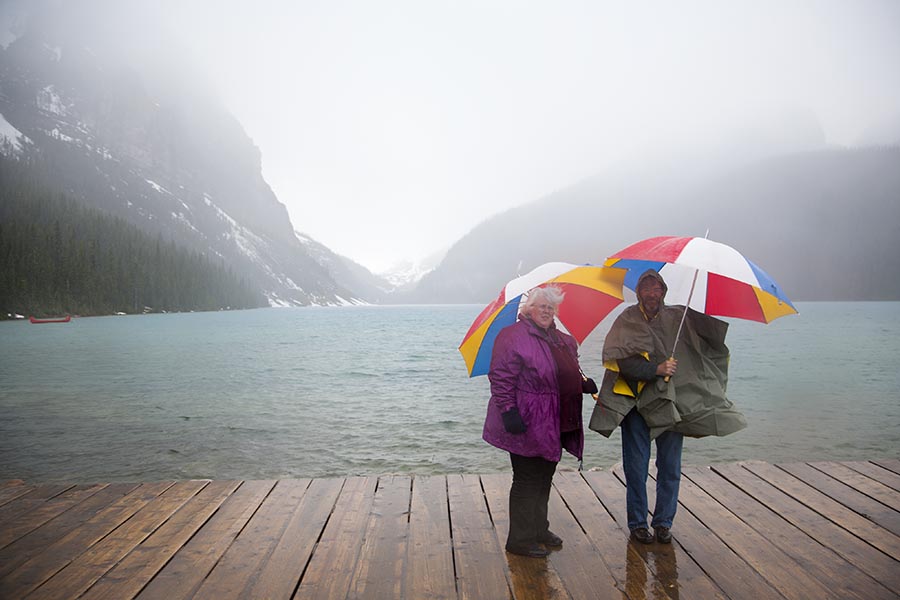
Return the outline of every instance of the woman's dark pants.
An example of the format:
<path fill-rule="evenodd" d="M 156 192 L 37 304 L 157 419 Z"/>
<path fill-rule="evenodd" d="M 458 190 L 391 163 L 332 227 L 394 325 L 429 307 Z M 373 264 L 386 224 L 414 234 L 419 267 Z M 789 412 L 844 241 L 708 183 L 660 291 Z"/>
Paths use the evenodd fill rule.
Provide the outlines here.
<path fill-rule="evenodd" d="M 509 532 L 506 547 L 526 548 L 536 543 L 538 539 L 548 531 L 549 525 L 547 516 L 550 491 L 557 463 L 538 457 L 527 457 L 510 453 L 513 472 L 513 480 L 509 495 Z"/>

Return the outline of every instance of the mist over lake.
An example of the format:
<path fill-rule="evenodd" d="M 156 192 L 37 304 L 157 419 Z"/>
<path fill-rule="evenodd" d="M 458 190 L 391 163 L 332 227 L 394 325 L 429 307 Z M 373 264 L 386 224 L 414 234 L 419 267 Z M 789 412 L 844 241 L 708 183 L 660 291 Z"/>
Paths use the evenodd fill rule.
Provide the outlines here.
<path fill-rule="evenodd" d="M 481 305 L 279 309 L 73 319 L 69 324 L 34 325 L 24 322 L 0 322 L 0 478 L 33 481 L 140 481 L 189 478 L 244 479 L 398 473 L 477 473 L 509 470 L 508 456 L 480 439 L 489 390 L 487 377 L 469 378 L 457 347 Z M 685 440 L 684 464 L 745 460 L 854 460 L 900 456 L 900 409 L 895 396 L 900 383 L 894 364 L 900 348 L 900 302 L 800 302 L 797 314 L 768 325 L 732 320 L 727 340 L 732 353 L 728 394 L 749 420 L 749 428 L 727 437 Z M 607 468 L 621 460 L 619 433 L 608 440 L 587 430 L 584 468 Z M 581 364 L 590 377 L 601 377 L 600 350 L 610 315 L 581 347 Z M 560 468 L 577 468 L 577 461 L 566 454 Z M 583 415 L 588 420 L 593 403 L 587 396 Z"/>

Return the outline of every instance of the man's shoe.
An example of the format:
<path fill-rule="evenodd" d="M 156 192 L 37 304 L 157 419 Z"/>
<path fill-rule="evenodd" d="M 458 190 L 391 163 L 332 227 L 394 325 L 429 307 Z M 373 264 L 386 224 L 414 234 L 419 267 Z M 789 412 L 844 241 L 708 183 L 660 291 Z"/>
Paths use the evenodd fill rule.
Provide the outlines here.
<path fill-rule="evenodd" d="M 538 542 L 546 546 L 551 547 L 562 547 L 564 541 L 559 536 L 548 530 L 546 533 L 538 537 Z"/>
<path fill-rule="evenodd" d="M 669 527 L 656 527 L 655 530 L 656 539 L 659 543 L 666 544 L 671 543 L 672 537 Z"/>
<path fill-rule="evenodd" d="M 640 527 L 635 529 L 631 531 L 630 536 L 631 539 L 643 544 L 650 544 L 655 540 L 654 535 L 650 532 L 648 528 L 644 527 Z"/>
<path fill-rule="evenodd" d="M 514 546 L 506 545 L 506 551 L 513 554 L 534 558 L 545 558 L 550 554 L 549 550 L 537 544 L 531 544 L 533 545 L 521 546 Z"/>

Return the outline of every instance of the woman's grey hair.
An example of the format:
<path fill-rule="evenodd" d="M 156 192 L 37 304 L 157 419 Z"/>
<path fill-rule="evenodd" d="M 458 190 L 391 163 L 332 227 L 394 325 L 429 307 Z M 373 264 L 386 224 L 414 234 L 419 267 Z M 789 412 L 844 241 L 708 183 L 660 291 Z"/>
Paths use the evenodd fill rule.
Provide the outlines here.
<path fill-rule="evenodd" d="M 556 308 L 561 304 L 564 298 L 564 293 L 558 286 L 548 285 L 549 286 L 535 288 L 530 291 L 520 310 L 523 315 L 530 316 L 532 310 L 538 303 L 545 302 L 552 305 Z"/>

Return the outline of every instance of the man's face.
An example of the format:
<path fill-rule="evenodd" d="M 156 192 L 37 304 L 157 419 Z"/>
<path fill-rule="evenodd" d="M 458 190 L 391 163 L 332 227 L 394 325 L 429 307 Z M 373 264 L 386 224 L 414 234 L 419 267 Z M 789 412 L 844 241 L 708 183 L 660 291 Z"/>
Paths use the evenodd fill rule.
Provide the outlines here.
<path fill-rule="evenodd" d="M 660 282 L 651 278 L 642 282 L 637 291 L 637 296 L 646 314 L 650 317 L 656 316 L 660 308 L 662 299 L 664 292 L 663 287 Z"/>

